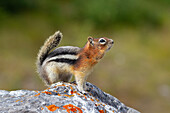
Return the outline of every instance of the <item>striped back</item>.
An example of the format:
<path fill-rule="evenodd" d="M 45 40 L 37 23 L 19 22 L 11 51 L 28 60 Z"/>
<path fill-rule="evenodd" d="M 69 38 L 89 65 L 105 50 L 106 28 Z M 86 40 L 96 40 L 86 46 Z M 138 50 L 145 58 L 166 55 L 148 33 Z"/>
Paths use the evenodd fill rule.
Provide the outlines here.
<path fill-rule="evenodd" d="M 78 56 L 79 51 L 80 53 L 81 48 L 77 47 L 69 46 L 64 46 L 62 47 L 56 48 L 55 50 L 50 53 L 49 54 L 47 58 L 47 62 L 53 62 L 51 61 L 62 63 L 66 63 L 71 65 L 75 64 L 76 60 L 77 62 Z"/>

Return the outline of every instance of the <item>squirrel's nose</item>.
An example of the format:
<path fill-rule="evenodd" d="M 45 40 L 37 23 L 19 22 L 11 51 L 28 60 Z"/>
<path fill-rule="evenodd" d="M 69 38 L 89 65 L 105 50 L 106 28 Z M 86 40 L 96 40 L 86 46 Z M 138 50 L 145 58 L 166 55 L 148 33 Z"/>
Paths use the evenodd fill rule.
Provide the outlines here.
<path fill-rule="evenodd" d="M 111 44 L 114 44 L 114 42 L 111 38 Z"/>

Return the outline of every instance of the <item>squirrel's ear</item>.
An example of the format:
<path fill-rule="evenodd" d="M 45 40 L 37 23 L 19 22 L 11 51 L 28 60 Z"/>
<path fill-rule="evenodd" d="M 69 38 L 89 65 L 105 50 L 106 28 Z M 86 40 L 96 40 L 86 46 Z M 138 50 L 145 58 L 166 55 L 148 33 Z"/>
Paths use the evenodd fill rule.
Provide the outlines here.
<path fill-rule="evenodd" d="M 88 42 L 89 41 L 91 45 L 94 45 L 94 42 L 92 37 L 90 35 L 88 38 Z"/>

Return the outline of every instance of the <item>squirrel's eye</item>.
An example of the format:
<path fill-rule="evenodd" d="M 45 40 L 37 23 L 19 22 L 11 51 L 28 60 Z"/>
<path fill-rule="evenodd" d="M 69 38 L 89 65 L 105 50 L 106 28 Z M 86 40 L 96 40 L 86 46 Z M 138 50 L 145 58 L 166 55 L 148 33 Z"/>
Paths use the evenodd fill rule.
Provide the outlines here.
<path fill-rule="evenodd" d="M 102 38 L 99 40 L 100 44 L 105 44 L 106 42 L 107 41 L 103 38 Z"/>

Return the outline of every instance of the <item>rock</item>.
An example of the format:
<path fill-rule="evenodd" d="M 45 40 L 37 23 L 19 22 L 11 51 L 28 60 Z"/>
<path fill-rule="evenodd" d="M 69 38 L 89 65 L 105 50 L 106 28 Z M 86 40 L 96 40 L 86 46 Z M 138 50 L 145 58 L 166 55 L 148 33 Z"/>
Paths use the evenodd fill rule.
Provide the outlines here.
<path fill-rule="evenodd" d="M 84 94 L 78 91 L 77 86 L 75 82 L 71 83 L 67 83 L 59 82 L 58 83 L 52 84 L 49 88 L 44 90 L 45 91 L 34 91 L 24 90 L 10 91 L 0 90 L 0 109 L 1 113 L 50 113 L 54 112 L 59 113 L 114 113 L 139 113 L 139 112 L 132 108 L 126 106 L 122 103 L 116 98 L 104 92 L 92 84 L 90 83 L 86 83 L 88 89 L 86 94 Z"/>

